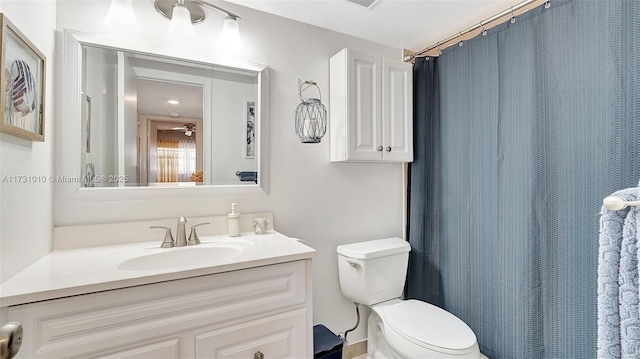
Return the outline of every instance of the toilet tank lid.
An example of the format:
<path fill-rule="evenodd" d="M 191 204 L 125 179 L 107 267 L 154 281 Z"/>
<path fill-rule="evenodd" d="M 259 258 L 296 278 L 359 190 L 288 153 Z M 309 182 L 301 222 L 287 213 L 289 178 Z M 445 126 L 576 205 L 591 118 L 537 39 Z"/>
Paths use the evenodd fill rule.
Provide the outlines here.
<path fill-rule="evenodd" d="M 358 259 L 369 259 L 387 256 L 411 251 L 409 243 L 401 238 L 395 237 L 383 239 L 361 242 L 344 245 L 339 245 L 336 250 L 339 254 L 349 258 Z"/>

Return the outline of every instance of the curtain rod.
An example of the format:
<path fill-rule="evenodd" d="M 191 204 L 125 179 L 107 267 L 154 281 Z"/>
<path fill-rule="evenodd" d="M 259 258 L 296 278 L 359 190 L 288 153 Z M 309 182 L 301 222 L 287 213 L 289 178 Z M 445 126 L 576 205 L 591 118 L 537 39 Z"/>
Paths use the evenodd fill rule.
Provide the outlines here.
<path fill-rule="evenodd" d="M 457 42 L 475 37 L 478 34 L 473 34 L 475 32 L 483 32 L 508 20 L 514 21 L 516 16 L 524 13 L 529 10 L 544 4 L 545 8 L 549 8 L 551 0 L 526 0 L 509 8 L 462 31 L 451 36 L 424 49 L 404 57 L 404 62 L 410 62 L 414 61 L 416 57 L 422 56 L 435 49 L 441 50 L 442 49 L 448 47 Z"/>

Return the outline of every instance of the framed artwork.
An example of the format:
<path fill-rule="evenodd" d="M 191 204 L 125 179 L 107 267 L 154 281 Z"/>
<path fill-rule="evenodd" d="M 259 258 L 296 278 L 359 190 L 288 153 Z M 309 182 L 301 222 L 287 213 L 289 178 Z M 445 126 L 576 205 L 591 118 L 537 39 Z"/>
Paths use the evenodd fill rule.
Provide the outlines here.
<path fill-rule="evenodd" d="M 82 110 L 83 123 L 84 131 L 83 137 L 85 138 L 84 144 L 86 153 L 91 153 L 91 98 L 87 95 L 83 93 L 82 96 L 83 101 L 81 106 Z"/>
<path fill-rule="evenodd" d="M 82 96 L 82 102 L 81 106 L 82 110 L 82 122 L 81 127 L 83 132 L 82 137 L 85 155 L 83 178 L 83 187 L 95 187 L 95 167 L 92 162 L 91 147 L 91 98 L 87 95 L 83 93 Z"/>
<path fill-rule="evenodd" d="M 0 25 L 1 51 L 0 62 L 2 66 L 0 76 L 0 100 L 2 104 L 0 108 L 0 131 L 34 141 L 44 141 L 44 112 L 46 59 L 44 55 L 9 21 L 5 15 L 0 13 Z"/>
<path fill-rule="evenodd" d="M 246 131 L 246 139 L 244 153 L 244 157 L 248 159 L 255 158 L 255 108 L 255 101 L 246 101 L 245 113 L 246 117 L 245 127 Z"/>

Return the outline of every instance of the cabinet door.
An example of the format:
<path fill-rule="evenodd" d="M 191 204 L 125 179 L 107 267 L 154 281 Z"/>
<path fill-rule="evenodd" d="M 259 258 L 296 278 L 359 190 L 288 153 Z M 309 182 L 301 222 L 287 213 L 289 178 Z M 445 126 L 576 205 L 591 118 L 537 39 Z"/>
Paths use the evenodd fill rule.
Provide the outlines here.
<path fill-rule="evenodd" d="M 306 323 L 306 310 L 304 308 L 256 320 L 226 327 L 196 335 L 195 339 L 196 353 L 196 358 L 218 359 L 253 358 L 275 359 L 286 358 L 297 359 L 309 357 L 305 349 L 312 346 L 312 343 L 306 343 L 307 339 L 305 328 L 311 327 L 312 323 Z"/>
<path fill-rule="evenodd" d="M 348 123 L 350 136 L 349 140 L 349 160 L 380 160 L 382 156 L 380 146 L 382 146 L 382 101 L 381 88 L 382 80 L 381 57 L 349 51 L 349 88 L 348 92 L 349 100 L 349 119 Z"/>
<path fill-rule="evenodd" d="M 382 85 L 383 91 L 383 141 L 384 153 L 383 157 L 385 161 L 402 162 L 409 162 L 413 161 L 413 127 L 412 74 L 413 70 L 411 64 L 396 60 L 388 59 L 383 59 L 383 81 Z"/>

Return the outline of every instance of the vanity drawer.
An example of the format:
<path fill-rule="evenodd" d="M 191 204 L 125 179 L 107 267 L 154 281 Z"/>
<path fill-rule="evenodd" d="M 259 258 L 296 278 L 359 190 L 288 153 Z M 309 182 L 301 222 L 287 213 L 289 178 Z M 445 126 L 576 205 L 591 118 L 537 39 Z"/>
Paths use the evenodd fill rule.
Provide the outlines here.
<path fill-rule="evenodd" d="M 55 358 L 99 354 L 122 346 L 203 328 L 214 328 L 263 317 L 306 305 L 305 276 L 305 261 L 299 261 L 160 283 L 10 307 L 9 319 L 21 322 L 24 328 L 24 339 L 20 353 L 34 353 L 26 357 L 43 358 Z"/>
<path fill-rule="evenodd" d="M 95 359 L 138 359 L 142 358 L 165 359 L 176 359 L 180 358 L 179 353 L 179 339 L 174 338 L 169 340 L 165 340 L 157 343 L 146 345 L 137 346 L 136 348 L 123 350 L 105 355 L 96 357 Z"/>
<path fill-rule="evenodd" d="M 305 308 L 284 313 L 199 334 L 195 335 L 196 359 L 209 359 L 260 358 L 260 352 L 266 358 L 272 359 L 285 358 L 297 359 L 306 357 L 307 340 L 305 331 L 306 323 L 306 310 Z"/>

